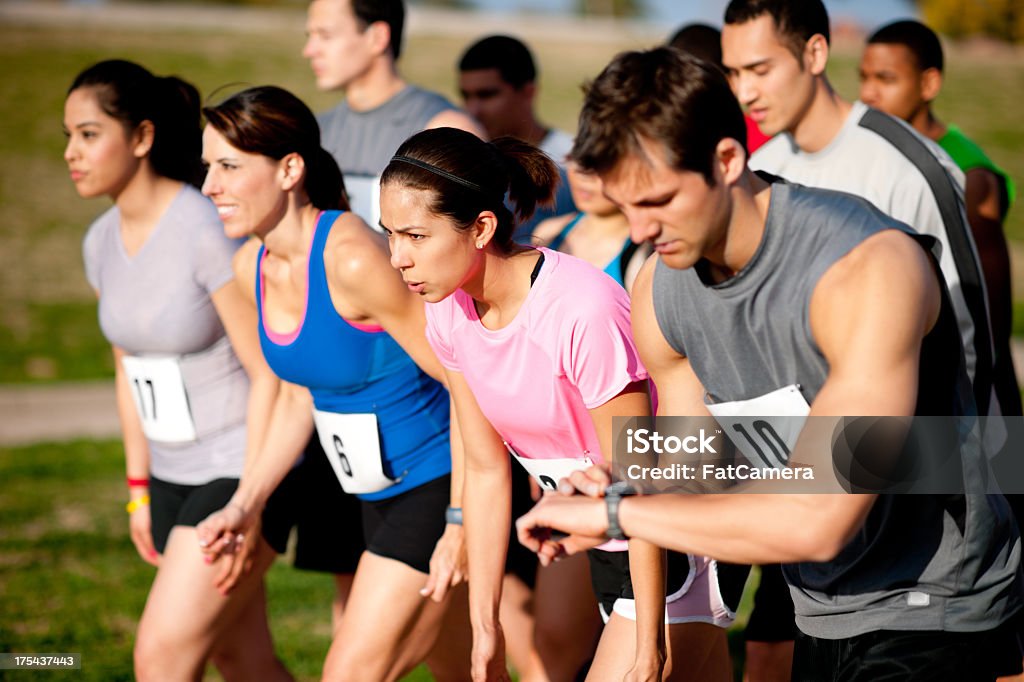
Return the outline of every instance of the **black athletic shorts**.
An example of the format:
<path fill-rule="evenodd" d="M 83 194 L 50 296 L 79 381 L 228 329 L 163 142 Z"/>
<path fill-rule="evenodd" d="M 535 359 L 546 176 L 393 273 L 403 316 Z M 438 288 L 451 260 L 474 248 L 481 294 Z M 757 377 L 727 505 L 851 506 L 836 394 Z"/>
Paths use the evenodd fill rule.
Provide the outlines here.
<path fill-rule="evenodd" d="M 1016 636 L 1017 624 L 1012 622 L 990 631 L 971 633 L 961 633 L 926 631 L 877 631 L 846 639 L 828 640 L 797 633 L 792 678 L 796 682 L 991 682 L 998 677 L 1021 673 L 1022 653 Z"/>
<path fill-rule="evenodd" d="M 532 590 L 535 586 L 539 564 L 538 556 L 518 541 L 515 525 L 516 520 L 527 513 L 535 504 L 531 494 L 530 477 L 523 466 L 513 460 L 511 464 L 511 476 L 512 486 L 511 497 L 512 503 L 511 526 L 504 573 L 513 575 L 520 579 L 524 584 Z"/>
<path fill-rule="evenodd" d="M 429 561 L 437 543 L 446 528 L 445 510 L 450 500 L 451 478 L 448 474 L 393 497 L 376 501 L 363 501 L 362 518 L 363 531 L 368 551 L 380 556 L 397 560 L 425 574 L 429 574 Z"/>
<path fill-rule="evenodd" d="M 269 499 L 263 515 L 263 536 L 278 553 L 285 553 L 292 527 L 297 530 L 294 563 L 296 568 L 336 574 L 354 574 L 365 545 L 362 532 L 361 503 L 356 497 L 344 492 L 314 432 L 305 450 L 302 462 L 291 470 Z"/>
<path fill-rule="evenodd" d="M 760 582 L 754 596 L 754 606 L 744 632 L 745 641 L 768 642 L 777 642 L 793 640 L 798 632 L 795 623 L 794 607 L 789 587 L 784 578 L 779 564 L 769 564 L 760 566 Z"/>
<path fill-rule="evenodd" d="M 610 617 L 617 599 L 634 599 L 627 551 L 609 552 L 598 549 L 593 549 L 586 552 L 589 560 L 592 586 L 604 616 Z M 684 554 L 668 551 L 667 556 L 666 585 L 666 596 L 680 591 L 686 583 L 690 570 L 689 557 Z"/>
<path fill-rule="evenodd" d="M 157 552 L 163 554 L 171 529 L 175 526 L 185 526 L 194 527 L 212 513 L 221 509 L 229 502 L 237 488 L 239 480 L 235 478 L 221 478 L 199 485 L 186 485 L 171 483 L 151 477 L 149 487 L 152 538 Z"/>

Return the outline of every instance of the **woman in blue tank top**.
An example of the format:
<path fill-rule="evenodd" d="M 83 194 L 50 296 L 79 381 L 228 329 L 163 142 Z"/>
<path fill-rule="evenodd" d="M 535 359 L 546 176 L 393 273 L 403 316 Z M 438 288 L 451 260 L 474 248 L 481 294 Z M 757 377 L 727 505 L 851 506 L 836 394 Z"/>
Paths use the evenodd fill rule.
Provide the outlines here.
<path fill-rule="evenodd" d="M 204 522 L 200 533 L 214 555 L 229 535 L 250 527 L 274 490 L 300 455 L 314 425 L 341 488 L 360 497 L 366 546 L 324 667 L 324 679 L 393 680 L 425 660 L 438 637 L 449 599 L 425 600 L 420 594 L 434 561 L 461 546 L 461 527 L 445 522 L 452 480 L 449 444 L 449 398 L 446 389 L 430 375 L 442 376 L 441 368 L 425 338 L 423 304 L 390 266 L 386 240 L 348 210 L 340 170 L 330 155 L 321 148 L 316 120 L 303 102 L 278 87 L 258 87 L 240 93 L 205 111 L 203 158 L 210 168 L 202 191 L 214 201 L 229 237 L 256 236 L 236 257 L 236 277 L 251 294 L 258 310 L 261 347 L 271 368 L 283 380 L 263 449 L 255 465 L 247 470 L 231 503 Z M 336 536 L 321 538 L 326 544 L 353 530 L 354 518 L 335 517 Z"/>
<path fill-rule="evenodd" d="M 583 172 L 571 161 L 567 166 L 567 176 L 574 203 L 580 212 L 550 218 L 540 223 L 534 231 L 533 242 L 575 256 L 589 262 L 606 273 L 629 290 L 636 275 L 651 249 L 647 246 L 634 244 L 630 239 L 628 221 L 615 205 L 603 195 L 601 179 L 593 174 Z"/>
<path fill-rule="evenodd" d="M 64 124 L 67 141 L 64 156 L 79 195 L 88 198 L 107 196 L 115 203 L 91 225 L 83 245 L 86 274 L 98 297 L 100 327 L 114 349 L 117 404 L 125 451 L 130 536 L 141 558 L 158 568 L 135 635 L 133 657 L 136 680 L 195 680 L 212 661 L 226 680 L 291 680 L 289 673 L 275 656 L 266 617 L 262 576 L 275 554 L 253 534 L 246 541 L 256 549 L 252 568 L 227 599 L 216 590 L 215 578 L 233 564 L 231 556 L 206 565 L 198 548 L 196 524 L 231 499 L 249 456 L 255 453 L 279 383 L 263 361 L 252 325 L 255 312 L 233 280 L 231 262 L 240 244 L 223 236 L 214 206 L 199 193 L 201 135 L 199 94 L 192 85 L 174 77 L 158 78 L 137 63 L 109 59 L 85 69 L 73 81 L 65 101 Z"/>

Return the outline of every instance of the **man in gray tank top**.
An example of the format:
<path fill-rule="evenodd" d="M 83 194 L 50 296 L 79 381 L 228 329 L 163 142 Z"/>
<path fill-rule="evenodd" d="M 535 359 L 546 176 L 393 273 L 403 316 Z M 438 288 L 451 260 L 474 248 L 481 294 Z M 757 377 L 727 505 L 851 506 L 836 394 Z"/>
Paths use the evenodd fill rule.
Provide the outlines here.
<path fill-rule="evenodd" d="M 746 165 L 744 117 L 720 71 L 671 49 L 622 54 L 595 80 L 586 97 L 572 158 L 602 177 L 606 193 L 630 218 L 633 240 L 651 241 L 657 252 L 638 277 L 633 292 L 633 330 L 641 356 L 659 390 L 658 415 L 705 416 L 738 401 L 777 402 L 779 391 L 788 391 L 787 409 L 800 416 L 957 416 L 974 407 L 951 300 L 936 270 L 933 238 L 920 236 L 853 195 L 798 186 L 755 174 Z M 632 497 L 616 483 L 602 501 L 580 496 L 549 496 L 518 522 L 520 539 L 546 559 L 594 545 L 607 537 L 638 537 L 675 550 L 735 563 L 784 563 L 800 630 L 794 660 L 794 681 L 908 679 L 980 680 L 1020 670 L 1020 654 L 1010 621 L 1022 606 L 1019 538 L 1003 496 L 858 494 L 664 495 Z M 576 489 L 591 494 L 610 478 L 598 469 L 571 478 Z M 967 491 L 975 490 L 978 461 L 960 457 Z M 538 541 L 546 527 L 572 533 L 566 539 Z"/>
<path fill-rule="evenodd" d="M 307 41 L 302 54 L 310 61 L 319 88 L 323 90 L 345 90 L 345 97 L 337 106 L 319 116 L 323 147 L 333 155 L 342 170 L 351 206 L 370 226 L 377 227 L 379 220 L 379 176 L 400 144 L 413 134 L 427 128 L 456 127 L 484 137 L 484 132 L 475 121 L 440 95 L 406 83 L 397 70 L 396 62 L 401 52 L 405 13 L 404 0 L 313 0 L 308 8 Z"/>

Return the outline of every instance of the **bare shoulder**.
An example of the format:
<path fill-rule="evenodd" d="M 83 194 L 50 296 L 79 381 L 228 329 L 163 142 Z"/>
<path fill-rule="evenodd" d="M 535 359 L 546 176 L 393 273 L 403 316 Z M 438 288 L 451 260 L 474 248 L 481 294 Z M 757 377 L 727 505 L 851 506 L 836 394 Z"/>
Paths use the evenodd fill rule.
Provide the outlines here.
<path fill-rule="evenodd" d="M 574 218 L 579 214 L 576 213 L 570 213 L 549 218 L 544 220 L 537 225 L 533 231 L 531 237 L 532 243 L 536 246 L 548 246 L 565 226 Z"/>
<path fill-rule="evenodd" d="M 355 213 L 348 211 L 339 216 L 331 229 L 325 245 L 324 256 L 326 269 L 336 280 L 345 285 L 355 283 L 380 271 L 382 266 L 390 267 L 386 239 L 383 235 L 373 230 Z"/>
<path fill-rule="evenodd" d="M 908 234 L 900 230 L 892 229 L 879 232 L 864 240 L 825 272 L 821 283 L 827 286 L 860 286 L 871 280 L 895 282 L 906 279 L 922 280 L 927 278 L 932 271 L 932 266 L 923 246 Z"/>
<path fill-rule="evenodd" d="M 487 134 L 480 124 L 474 119 L 462 110 L 456 109 L 449 109 L 440 112 L 430 119 L 425 127 L 427 129 L 446 127 L 456 128 L 470 132 L 485 140 L 487 139 Z"/>
<path fill-rule="evenodd" d="M 255 284 L 257 258 L 261 244 L 257 239 L 251 238 L 244 243 L 235 253 L 232 260 L 232 264 L 235 280 L 241 284 L 241 289 L 247 298 L 255 300 Z"/>

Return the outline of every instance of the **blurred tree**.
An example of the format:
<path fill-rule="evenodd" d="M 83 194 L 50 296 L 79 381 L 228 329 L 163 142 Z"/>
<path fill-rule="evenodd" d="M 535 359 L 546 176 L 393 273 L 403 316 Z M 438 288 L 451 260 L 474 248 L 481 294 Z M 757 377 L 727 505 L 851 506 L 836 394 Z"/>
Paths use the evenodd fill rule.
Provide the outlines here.
<path fill-rule="evenodd" d="M 642 16 L 646 9 L 644 0 L 575 0 L 575 13 L 588 16 L 637 17 Z"/>
<path fill-rule="evenodd" d="M 1024 36 L 1024 0 L 916 0 L 922 14 L 922 20 L 936 31 L 956 38 L 979 35 L 987 36 L 1013 43 L 1019 42 Z"/>

